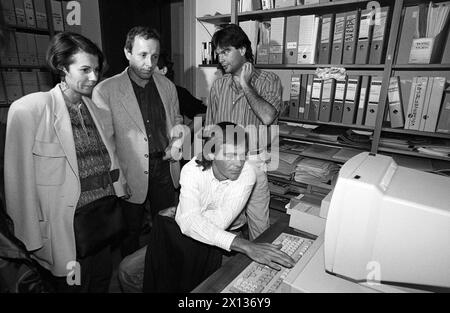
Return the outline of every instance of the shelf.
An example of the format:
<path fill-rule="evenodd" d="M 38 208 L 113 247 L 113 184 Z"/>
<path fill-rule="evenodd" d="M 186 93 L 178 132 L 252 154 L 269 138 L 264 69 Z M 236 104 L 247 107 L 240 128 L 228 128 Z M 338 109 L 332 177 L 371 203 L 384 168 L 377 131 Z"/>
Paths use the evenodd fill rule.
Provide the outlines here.
<path fill-rule="evenodd" d="M 48 68 L 45 66 L 40 65 L 35 66 L 37 65 L 0 65 L 0 69 L 36 69 L 47 70 L 48 72 Z"/>
<path fill-rule="evenodd" d="M 365 8 L 367 3 L 371 1 L 361 0 L 342 0 L 344 1 L 331 2 L 314 4 L 306 5 L 294 6 L 282 8 L 277 8 L 265 10 L 261 10 L 249 12 L 240 12 L 238 15 L 239 21 L 250 20 L 262 20 L 274 17 L 279 17 L 293 15 L 319 14 L 326 11 L 331 9 L 335 12 L 342 10 L 348 10 L 349 6 L 356 9 L 357 7 L 361 8 Z"/>
<path fill-rule="evenodd" d="M 345 162 L 345 161 L 334 159 L 331 157 L 323 157 L 315 156 L 303 155 L 303 153 L 302 152 L 298 152 L 286 149 L 281 149 L 278 151 L 293 154 L 295 154 L 301 157 L 306 158 L 318 159 L 320 160 L 332 162 L 340 164 L 344 164 Z M 362 149 L 361 152 L 363 152 Z"/>
<path fill-rule="evenodd" d="M 298 182 L 294 180 L 287 180 L 279 177 L 273 176 L 269 173 L 267 174 L 269 179 L 272 180 L 289 184 L 303 188 L 305 188 L 305 184 L 307 186 L 311 186 L 316 187 L 327 190 L 332 190 L 333 188 L 333 186 L 327 184 L 321 183 L 300 182 Z"/>
<path fill-rule="evenodd" d="M 13 30 L 21 32 L 32 33 L 39 34 L 50 35 L 50 31 L 49 30 L 33 28 L 29 27 L 18 26 L 14 25 L 7 25 L 6 28 L 10 30 Z"/>
<path fill-rule="evenodd" d="M 360 69 L 369 70 L 377 70 L 381 72 L 384 70 L 384 65 L 362 64 L 363 65 L 355 64 L 257 64 L 253 65 L 257 68 L 270 69 L 314 69 L 319 68 L 340 67 L 345 68 L 348 70 L 356 70 Z"/>
<path fill-rule="evenodd" d="M 450 157 L 446 157 L 431 155 L 412 151 L 402 150 L 398 150 L 389 148 L 379 147 L 377 152 L 383 152 L 397 154 L 410 156 L 422 158 L 440 160 L 446 161 L 450 161 Z"/>
<path fill-rule="evenodd" d="M 364 150 L 362 147 L 355 146 L 343 143 L 338 142 L 334 142 L 308 137 L 301 136 L 289 135 L 279 134 L 280 138 L 292 139 L 309 143 L 315 143 L 340 147 L 346 147 L 355 149 Z"/>
<path fill-rule="evenodd" d="M 201 22 L 205 22 L 213 24 L 231 23 L 231 16 L 230 14 L 226 14 L 224 15 L 218 15 L 208 16 L 198 17 L 197 20 Z"/>
<path fill-rule="evenodd" d="M 371 127 L 362 125 L 349 125 L 340 123 L 326 122 L 303 120 L 285 117 L 281 117 L 280 116 L 279 121 L 284 122 L 296 123 L 301 124 L 322 125 L 336 126 L 339 127 L 353 129 L 371 131 L 373 131 L 375 127 Z"/>
<path fill-rule="evenodd" d="M 425 132 L 421 131 L 412 130 L 400 129 L 386 128 L 382 128 L 382 132 L 395 133 L 409 135 L 420 136 L 436 138 L 449 139 L 450 139 L 450 134 L 442 133 Z"/>
<path fill-rule="evenodd" d="M 238 12 L 238 21 L 255 20 L 266 20 L 271 18 L 288 16 L 291 15 L 306 15 L 311 13 L 314 14 L 324 12 L 331 9 L 335 12 L 342 10 L 349 10 L 349 5 L 353 8 L 365 8 L 369 0 L 342 0 L 344 1 L 330 2 L 306 5 L 292 6 L 291 7 L 277 8 L 265 10 L 261 10 L 246 12 Z M 209 16 L 197 17 L 198 21 L 214 24 L 230 23 L 231 19 L 231 14 L 220 14 L 218 15 L 213 15 Z"/>
<path fill-rule="evenodd" d="M 450 70 L 450 64 L 397 64 L 399 65 L 394 65 L 391 67 L 395 70 L 445 70 Z"/>

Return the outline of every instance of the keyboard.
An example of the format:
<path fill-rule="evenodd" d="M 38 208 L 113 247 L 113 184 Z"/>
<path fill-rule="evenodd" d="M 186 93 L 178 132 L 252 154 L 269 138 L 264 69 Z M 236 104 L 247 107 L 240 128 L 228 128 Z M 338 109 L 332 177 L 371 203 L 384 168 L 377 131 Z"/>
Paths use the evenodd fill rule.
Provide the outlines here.
<path fill-rule="evenodd" d="M 253 262 L 244 269 L 222 292 L 241 293 L 273 293 L 278 290 L 282 282 L 292 269 L 283 267 L 280 271 L 275 270 L 265 265 L 263 265 L 253 261 Z M 277 244 L 282 244 L 281 250 L 293 258 L 297 263 L 306 252 L 313 242 L 313 240 L 300 236 L 283 233 L 272 243 Z"/>

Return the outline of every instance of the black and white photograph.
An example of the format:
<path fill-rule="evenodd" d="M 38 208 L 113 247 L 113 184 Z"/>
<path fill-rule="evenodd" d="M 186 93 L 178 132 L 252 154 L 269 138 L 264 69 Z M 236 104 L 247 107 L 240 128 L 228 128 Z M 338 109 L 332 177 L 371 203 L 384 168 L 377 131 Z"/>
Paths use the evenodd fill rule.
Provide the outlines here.
<path fill-rule="evenodd" d="M 153 294 L 150 301 L 169 310 L 197 312 L 212 311 L 280 311 L 283 304 L 289 307 L 304 301 L 300 294 L 399 294 L 450 293 L 450 1 L 435 0 L 75 0 L 0 0 L 0 294 Z"/>

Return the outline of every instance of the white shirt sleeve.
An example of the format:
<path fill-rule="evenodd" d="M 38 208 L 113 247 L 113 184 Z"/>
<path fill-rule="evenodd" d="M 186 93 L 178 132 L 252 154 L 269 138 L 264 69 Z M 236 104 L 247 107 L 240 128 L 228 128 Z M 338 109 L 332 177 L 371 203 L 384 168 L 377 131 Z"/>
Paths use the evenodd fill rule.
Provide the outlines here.
<path fill-rule="evenodd" d="M 256 179 L 256 176 L 251 167 L 245 166 L 238 180 L 227 186 L 224 194 L 220 196 L 221 200 L 214 210 L 204 210 L 202 213 L 202 207 L 200 201 L 202 192 L 206 192 L 206 190 L 201 190 L 202 181 L 201 171 L 190 164 L 186 164 L 181 172 L 180 185 L 181 183 L 180 199 L 175 219 L 181 229 L 182 233 L 192 238 L 207 244 L 217 246 L 230 252 L 230 246 L 236 235 L 225 230 L 231 224 L 234 219 L 243 209 L 249 197 Z"/>

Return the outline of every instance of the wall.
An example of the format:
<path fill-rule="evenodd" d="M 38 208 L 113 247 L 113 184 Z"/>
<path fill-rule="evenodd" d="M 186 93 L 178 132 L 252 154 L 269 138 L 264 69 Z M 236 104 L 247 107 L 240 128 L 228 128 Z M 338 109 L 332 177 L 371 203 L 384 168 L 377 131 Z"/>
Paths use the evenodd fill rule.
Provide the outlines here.
<path fill-rule="evenodd" d="M 195 46 L 192 48 L 195 49 L 195 66 L 197 67 L 195 71 L 195 95 L 199 98 L 204 100 L 207 96 L 212 83 L 219 75 L 217 69 L 213 68 L 198 68 L 198 65 L 201 64 L 201 43 L 211 41 L 211 37 L 215 30 L 215 26 L 208 23 L 202 23 L 198 21 L 195 21 L 195 30 L 196 34 L 195 39 Z M 231 0 L 195 0 L 196 6 L 196 17 L 201 17 L 208 14 L 213 16 L 217 11 L 221 14 L 231 14 Z"/>
<path fill-rule="evenodd" d="M 77 0 L 81 5 L 81 15 L 82 35 L 83 35 L 90 39 L 94 42 L 100 47 L 102 47 L 102 43 L 100 22 L 100 18 L 99 5 L 98 0 Z"/>
<path fill-rule="evenodd" d="M 184 52 L 183 54 L 184 46 L 184 5 L 182 1 L 180 2 L 171 3 L 171 29 L 172 33 L 171 40 L 172 53 L 171 58 L 174 63 L 173 71 L 175 72 L 174 77 L 175 75 L 174 81 L 176 85 L 185 86 L 184 71 Z"/>

